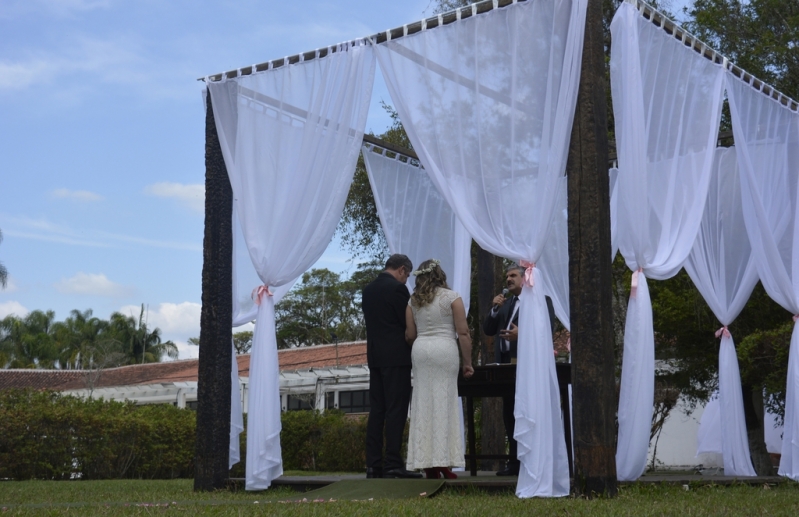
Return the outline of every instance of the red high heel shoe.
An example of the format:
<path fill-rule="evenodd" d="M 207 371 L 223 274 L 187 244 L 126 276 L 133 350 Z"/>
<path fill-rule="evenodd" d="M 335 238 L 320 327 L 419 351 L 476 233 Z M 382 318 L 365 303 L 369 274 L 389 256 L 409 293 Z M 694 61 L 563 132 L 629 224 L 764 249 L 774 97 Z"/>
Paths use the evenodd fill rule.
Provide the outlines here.
<path fill-rule="evenodd" d="M 445 479 L 456 479 L 458 478 L 457 474 L 453 473 L 448 467 L 439 467 L 437 470 L 442 474 Z"/>
<path fill-rule="evenodd" d="M 439 472 L 438 468 L 425 468 L 424 470 L 426 475 L 426 479 L 439 479 Z"/>

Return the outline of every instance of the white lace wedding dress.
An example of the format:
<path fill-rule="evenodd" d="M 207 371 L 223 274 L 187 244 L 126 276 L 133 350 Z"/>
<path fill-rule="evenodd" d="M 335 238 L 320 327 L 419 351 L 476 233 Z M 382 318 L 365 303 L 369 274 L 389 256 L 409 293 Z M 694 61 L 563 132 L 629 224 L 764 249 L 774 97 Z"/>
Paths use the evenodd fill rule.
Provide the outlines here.
<path fill-rule="evenodd" d="M 460 364 L 451 304 L 460 297 L 456 292 L 439 287 L 431 304 L 418 309 L 411 306 L 417 329 L 417 338 L 412 347 L 413 385 L 407 460 L 407 470 L 437 467 L 465 467 L 464 452 L 457 392 L 457 380 Z"/>

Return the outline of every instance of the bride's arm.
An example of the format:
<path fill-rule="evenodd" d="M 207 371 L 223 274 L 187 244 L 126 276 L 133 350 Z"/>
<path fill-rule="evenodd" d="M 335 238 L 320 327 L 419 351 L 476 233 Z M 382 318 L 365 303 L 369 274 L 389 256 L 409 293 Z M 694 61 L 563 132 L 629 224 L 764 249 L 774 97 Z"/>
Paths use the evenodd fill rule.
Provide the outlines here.
<path fill-rule="evenodd" d="M 453 318 L 456 332 L 458 337 L 458 341 L 461 349 L 463 376 L 466 378 L 470 378 L 474 372 L 472 365 L 471 352 L 472 346 L 470 334 L 466 317 L 465 308 L 462 300 L 460 297 L 453 301 L 451 305 L 453 312 Z"/>
<path fill-rule="evenodd" d="M 417 330 L 410 305 L 406 305 L 406 312 L 405 316 L 406 322 L 405 339 L 409 346 L 411 347 L 417 336 Z"/>

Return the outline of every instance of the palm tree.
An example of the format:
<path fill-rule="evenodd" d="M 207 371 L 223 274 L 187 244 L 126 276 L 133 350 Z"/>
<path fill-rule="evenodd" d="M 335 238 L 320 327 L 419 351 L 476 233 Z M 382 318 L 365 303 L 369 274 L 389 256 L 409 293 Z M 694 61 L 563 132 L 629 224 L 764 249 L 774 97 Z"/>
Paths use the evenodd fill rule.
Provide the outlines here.
<path fill-rule="evenodd" d="M 174 359 L 178 357 L 178 350 L 176 345 L 170 341 L 162 342 L 159 327 L 150 331 L 147 326 L 145 315 L 145 308 L 142 304 L 138 320 L 131 316 L 126 316 L 117 312 L 112 314 L 109 324 L 109 333 L 122 344 L 126 359 L 126 364 L 131 364 L 159 362 L 165 355 Z"/>
<path fill-rule="evenodd" d="M 7 280 L 8 274 L 7 270 L 4 265 L 0 262 L 0 287 L 5 288 L 7 285 Z M 2 242 L 2 231 L 0 231 L 0 242 Z"/>
<path fill-rule="evenodd" d="M 51 311 L 44 312 L 36 310 L 32 312 L 22 319 L 12 314 L 0 321 L 0 362 L 10 368 L 53 368 L 58 360 L 58 350 L 52 335 L 55 313 Z"/>
<path fill-rule="evenodd" d="M 65 321 L 54 324 L 53 335 L 59 350 L 59 362 L 61 367 L 65 369 L 84 369 L 94 363 L 102 360 L 105 353 L 119 346 L 108 346 L 116 341 L 107 334 L 108 322 L 92 316 L 92 310 L 88 309 L 82 312 L 73 309 Z"/>

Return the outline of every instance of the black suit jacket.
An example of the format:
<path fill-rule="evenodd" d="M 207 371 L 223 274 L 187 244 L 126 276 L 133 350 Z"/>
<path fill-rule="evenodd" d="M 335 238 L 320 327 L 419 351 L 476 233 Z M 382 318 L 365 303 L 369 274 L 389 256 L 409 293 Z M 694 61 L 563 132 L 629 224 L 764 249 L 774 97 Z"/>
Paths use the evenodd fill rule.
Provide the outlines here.
<path fill-rule="evenodd" d="M 405 340 L 406 321 L 405 315 L 410 295 L 406 286 L 388 273 L 383 272 L 372 282 L 365 287 L 362 294 L 362 308 L 366 325 L 367 349 L 367 359 L 369 367 L 411 366 L 411 348 Z"/>
<path fill-rule="evenodd" d="M 494 356 L 497 363 L 510 361 L 502 361 L 501 346 L 502 339 L 499 336 L 499 331 L 508 328 L 508 321 L 511 315 L 511 304 L 509 298 L 497 312 L 496 316 L 492 317 L 490 311 L 483 323 L 483 331 L 486 335 L 495 336 L 494 345 Z M 517 342 L 510 342 L 510 357 L 514 358 L 517 357 Z M 512 323 L 518 326 L 518 320 L 519 312 L 518 309 Z M 519 301 L 515 302 L 518 306 Z"/>
<path fill-rule="evenodd" d="M 510 362 L 509 360 L 503 361 L 500 347 L 502 339 L 499 336 L 499 331 L 508 328 L 508 320 L 511 314 L 511 306 L 509 298 L 498 311 L 495 317 L 492 318 L 490 312 L 483 323 L 483 331 L 486 335 L 495 336 L 494 345 L 496 362 Z M 550 297 L 545 297 L 547 303 L 552 330 L 554 333 L 554 323 L 556 318 L 552 301 Z M 517 358 L 517 341 L 515 342 L 510 342 L 510 358 Z M 519 312 L 518 309 L 512 323 L 518 326 L 518 320 Z M 517 300 L 516 304 L 521 303 Z"/>

